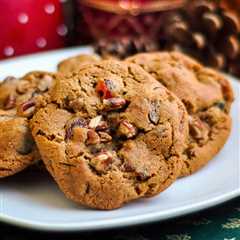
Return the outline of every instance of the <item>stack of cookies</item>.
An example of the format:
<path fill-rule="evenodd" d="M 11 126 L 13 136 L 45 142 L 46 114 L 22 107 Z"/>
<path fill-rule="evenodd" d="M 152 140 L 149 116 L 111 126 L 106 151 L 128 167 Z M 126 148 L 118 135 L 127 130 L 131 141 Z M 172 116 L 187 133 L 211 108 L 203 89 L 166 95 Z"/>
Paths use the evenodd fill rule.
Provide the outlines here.
<path fill-rule="evenodd" d="M 203 66 L 194 60 L 180 53 L 174 52 L 160 52 L 134 55 L 122 61 L 115 59 L 105 60 L 93 55 L 80 55 L 60 62 L 56 73 L 40 72 L 31 72 L 21 78 L 7 77 L 0 86 L 0 177 L 10 176 L 41 160 L 66 197 L 82 205 L 99 209 L 115 209 L 130 201 L 145 197 L 155 196 L 171 185 L 177 178 L 190 175 L 206 165 L 221 149 L 227 140 L 231 129 L 230 107 L 233 101 L 233 93 L 229 82 L 219 73 Z"/>

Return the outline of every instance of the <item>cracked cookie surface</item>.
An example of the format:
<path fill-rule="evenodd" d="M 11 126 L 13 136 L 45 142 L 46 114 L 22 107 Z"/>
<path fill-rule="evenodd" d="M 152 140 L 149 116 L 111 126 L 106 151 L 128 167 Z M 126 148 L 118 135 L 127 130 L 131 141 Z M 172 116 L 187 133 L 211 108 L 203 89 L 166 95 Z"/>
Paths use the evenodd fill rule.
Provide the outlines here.
<path fill-rule="evenodd" d="M 65 59 L 58 64 L 58 71 L 64 74 L 79 70 L 83 65 L 94 63 L 100 60 L 98 56 L 94 55 L 81 54 L 79 55 Z"/>
<path fill-rule="evenodd" d="M 139 65 L 167 88 L 178 96 L 185 105 L 189 115 L 189 143 L 184 155 L 184 166 L 182 172 L 182 176 L 187 176 L 197 171 L 209 162 L 221 149 L 227 140 L 231 130 L 231 118 L 229 114 L 231 104 L 233 100 L 233 94 L 232 89 L 228 81 L 219 73 L 203 66 L 194 60 L 180 53 L 174 52 L 163 52 L 161 53 L 138 54 L 126 59 L 127 62 L 131 62 Z"/>
<path fill-rule="evenodd" d="M 7 77 L 0 85 L 0 159 L 0 178 L 12 175 L 24 169 L 40 159 L 39 153 L 34 142 L 29 126 L 29 122 L 35 110 L 35 100 L 43 94 L 47 92 L 55 80 L 55 74 L 44 72 L 39 72 L 35 71 L 27 74 L 21 78 Z"/>
<path fill-rule="evenodd" d="M 89 207 L 101 209 L 112 209 L 120 207 L 125 203 L 143 197 L 150 197 L 159 193 L 172 184 L 179 175 L 182 168 L 182 153 L 185 149 L 188 133 L 187 114 L 185 108 L 179 99 L 138 66 L 111 60 L 87 65 L 79 71 L 58 79 L 51 93 L 51 102 L 45 108 L 40 108 L 31 121 L 31 128 L 45 165 L 56 181 L 60 188 L 69 199 Z"/>

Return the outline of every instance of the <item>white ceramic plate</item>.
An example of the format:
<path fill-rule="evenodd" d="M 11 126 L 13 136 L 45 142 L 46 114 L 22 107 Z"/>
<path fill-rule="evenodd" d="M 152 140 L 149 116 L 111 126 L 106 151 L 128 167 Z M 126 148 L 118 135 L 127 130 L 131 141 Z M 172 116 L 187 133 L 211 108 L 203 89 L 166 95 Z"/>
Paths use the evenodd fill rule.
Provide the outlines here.
<path fill-rule="evenodd" d="M 0 220 L 4 222 L 34 229 L 61 231 L 104 229 L 114 227 L 130 226 L 131 225 L 166 219 L 201 210 L 215 205 L 240 195 L 239 150 L 240 143 L 239 138 L 240 129 L 239 125 L 240 119 L 240 95 L 239 97 L 240 84 L 233 77 L 229 77 L 233 85 L 236 98 L 232 109 L 233 127 L 231 136 L 224 148 L 204 169 L 189 177 L 180 179 L 164 192 L 158 196 L 151 199 L 144 199 L 126 205 L 121 209 L 110 211 L 98 211 L 80 207 L 65 198 L 51 178 L 47 173 L 36 174 L 30 173 L 21 174 L 0 181 Z M 0 62 L 0 78 L 10 75 L 20 76 L 31 70 L 55 70 L 57 62 L 66 57 L 83 52 L 87 53 L 92 51 L 90 48 L 75 48 L 49 52 L 41 54 L 36 54 Z"/>

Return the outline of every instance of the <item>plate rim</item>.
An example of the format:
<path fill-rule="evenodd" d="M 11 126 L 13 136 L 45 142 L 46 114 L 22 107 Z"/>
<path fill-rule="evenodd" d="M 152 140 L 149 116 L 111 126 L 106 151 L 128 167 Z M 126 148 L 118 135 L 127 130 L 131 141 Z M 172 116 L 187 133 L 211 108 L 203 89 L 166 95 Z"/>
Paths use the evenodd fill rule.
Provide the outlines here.
<path fill-rule="evenodd" d="M 6 59 L 0 59 L 0 64 L 6 64 L 17 61 L 23 60 L 34 57 L 34 58 L 40 56 L 44 56 L 50 54 L 64 53 L 65 51 L 72 52 L 70 51 L 74 52 L 78 50 L 83 50 L 84 52 L 86 51 L 90 53 L 93 53 L 93 47 L 92 47 L 89 45 L 84 45 L 80 47 L 68 47 L 56 49 L 41 51 L 33 53 L 30 53 L 18 56 L 14 56 Z M 73 53 L 74 55 L 72 56 L 79 54 L 77 53 Z M 0 81 L 1 83 L 1 79 Z"/>
<path fill-rule="evenodd" d="M 74 223 L 45 223 L 37 221 L 33 221 L 23 220 L 19 218 L 9 216 L 5 214 L 0 213 L 0 220 L 3 222 L 20 227 L 29 228 L 27 229 L 35 230 L 57 232 L 85 231 L 92 230 L 104 230 L 108 229 L 126 227 L 137 225 L 145 223 L 151 223 L 159 221 L 168 220 L 177 217 L 200 211 L 220 204 L 240 196 L 240 188 L 232 191 L 225 194 L 220 195 L 198 203 L 190 204 L 176 208 L 172 210 L 166 210 L 159 212 L 148 213 L 140 215 L 128 217 L 124 217 L 111 220 L 112 219 L 103 220 L 89 221 L 85 223 L 84 222 Z"/>
<path fill-rule="evenodd" d="M 209 208 L 220 204 L 240 196 L 240 186 L 238 188 L 220 195 L 214 196 L 208 199 L 204 199 L 200 202 L 194 203 L 168 210 L 162 210 L 161 212 L 157 212 L 145 213 L 140 215 L 134 216 L 120 217 L 115 219 L 97 220 L 90 221 L 86 222 L 66 223 L 46 223 L 39 221 L 26 220 L 21 218 L 10 216 L 4 213 L 0 213 L 0 220 L 1 222 L 16 226 L 33 230 L 56 232 L 67 232 L 76 231 L 101 230 L 131 226 L 147 223 L 152 223 L 154 222 L 168 220 L 173 218 L 182 216 Z M 49 54 L 60 54 L 66 51 L 72 51 L 74 56 L 76 50 L 82 51 L 80 50 L 92 52 L 92 48 L 89 46 L 82 46 L 80 47 L 73 47 L 60 49 L 41 52 L 19 56 L 12 58 L 0 61 L 0 65 L 3 64 L 8 64 L 12 62 L 24 60 L 24 59 L 33 57 L 35 58 L 39 56 L 45 56 Z M 238 86 L 240 86 L 239 82 L 234 77 L 233 81 L 238 83 Z"/>

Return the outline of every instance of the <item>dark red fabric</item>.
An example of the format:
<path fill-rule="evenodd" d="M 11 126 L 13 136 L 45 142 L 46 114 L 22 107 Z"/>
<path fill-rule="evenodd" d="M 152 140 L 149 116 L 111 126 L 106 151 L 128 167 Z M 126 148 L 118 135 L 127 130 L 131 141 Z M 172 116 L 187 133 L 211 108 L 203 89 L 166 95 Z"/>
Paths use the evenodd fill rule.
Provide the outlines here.
<path fill-rule="evenodd" d="M 4 58 L 29 53 L 61 47 L 64 45 L 64 36 L 66 33 L 66 28 L 63 24 L 63 17 L 61 3 L 59 0 L 0 0 L 0 58 Z"/>

